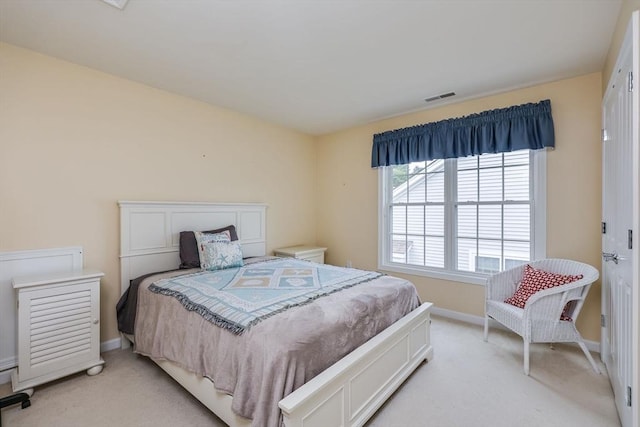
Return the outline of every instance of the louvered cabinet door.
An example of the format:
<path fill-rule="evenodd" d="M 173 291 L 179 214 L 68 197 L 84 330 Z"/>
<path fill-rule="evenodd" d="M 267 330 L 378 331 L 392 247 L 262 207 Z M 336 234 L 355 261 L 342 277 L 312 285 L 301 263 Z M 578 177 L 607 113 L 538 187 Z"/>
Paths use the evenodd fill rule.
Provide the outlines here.
<path fill-rule="evenodd" d="M 100 279 L 102 273 L 85 273 L 70 276 L 66 275 L 56 278 L 14 282 L 17 292 L 18 314 L 18 365 L 17 377 L 14 382 L 14 389 L 24 389 L 95 366 L 100 366 L 104 363 L 100 357 L 100 311 Z"/>

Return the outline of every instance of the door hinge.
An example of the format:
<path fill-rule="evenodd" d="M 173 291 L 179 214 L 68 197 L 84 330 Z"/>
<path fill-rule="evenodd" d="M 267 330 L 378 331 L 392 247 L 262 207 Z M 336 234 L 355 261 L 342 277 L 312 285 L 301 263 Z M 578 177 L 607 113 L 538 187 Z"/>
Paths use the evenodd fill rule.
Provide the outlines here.
<path fill-rule="evenodd" d="M 632 406 L 632 399 L 631 401 L 632 395 L 632 390 L 630 386 L 627 386 L 626 395 L 626 405 L 630 407 Z"/>
<path fill-rule="evenodd" d="M 628 249 L 633 249 L 633 242 L 632 231 L 630 228 L 628 231 Z"/>
<path fill-rule="evenodd" d="M 602 234 L 606 234 L 606 222 L 602 222 L 601 225 L 601 230 Z"/>
<path fill-rule="evenodd" d="M 606 318 L 604 314 L 601 314 L 601 327 L 606 327 Z"/>
<path fill-rule="evenodd" d="M 633 72 L 631 71 L 629 71 L 628 76 L 628 90 L 629 92 L 633 92 L 634 87 L 633 82 Z"/>
<path fill-rule="evenodd" d="M 606 137 L 606 132 L 604 128 L 602 128 L 601 131 L 601 141 L 604 142 Z"/>

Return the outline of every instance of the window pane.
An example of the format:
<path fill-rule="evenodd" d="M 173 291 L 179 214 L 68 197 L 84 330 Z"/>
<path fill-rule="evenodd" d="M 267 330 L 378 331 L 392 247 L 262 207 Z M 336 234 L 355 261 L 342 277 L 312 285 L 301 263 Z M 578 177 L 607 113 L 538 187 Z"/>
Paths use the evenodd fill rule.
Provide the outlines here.
<path fill-rule="evenodd" d="M 475 263 L 475 271 L 483 273 L 495 273 L 500 271 L 500 258 L 492 257 L 480 256 L 476 256 Z"/>
<path fill-rule="evenodd" d="M 402 233 L 402 234 L 406 233 L 406 207 L 402 206 L 392 206 L 392 232 L 395 233 Z"/>
<path fill-rule="evenodd" d="M 457 160 L 457 167 L 458 171 L 462 170 L 473 169 L 477 169 L 478 165 L 478 156 L 471 156 L 467 157 L 459 158 Z"/>
<path fill-rule="evenodd" d="M 432 202 L 444 202 L 444 171 L 438 171 L 440 172 L 428 173 L 427 176 L 427 194 L 426 192 L 427 201 Z"/>
<path fill-rule="evenodd" d="M 393 194 L 393 203 L 405 203 L 408 198 L 408 193 L 407 191 L 408 187 L 407 182 L 409 178 L 407 165 L 399 165 L 397 166 L 392 166 L 391 174 Z"/>
<path fill-rule="evenodd" d="M 463 271 L 474 271 L 475 258 L 476 254 L 476 239 L 471 239 L 457 238 L 457 269 Z"/>
<path fill-rule="evenodd" d="M 424 206 L 407 206 L 407 234 L 416 234 L 423 235 L 424 233 L 425 218 L 424 215 Z"/>
<path fill-rule="evenodd" d="M 431 267 L 444 268 L 444 238 L 440 237 L 426 237 L 426 260 L 425 265 Z"/>
<path fill-rule="evenodd" d="M 457 198 L 458 202 L 476 201 L 478 200 L 477 189 L 478 170 L 467 170 L 458 172 L 457 181 L 458 182 L 457 189 L 458 193 Z"/>
<path fill-rule="evenodd" d="M 519 201 L 524 200 L 529 200 L 529 168 L 527 164 L 523 166 L 514 166 L 505 168 L 505 200 Z"/>
<path fill-rule="evenodd" d="M 523 262 L 526 262 L 530 260 L 530 242 L 516 242 L 504 241 L 504 254 L 505 260 L 507 259 L 511 260 L 510 263 L 514 263 L 514 260 L 519 260 Z M 506 260 L 505 263 L 506 266 Z"/>
<path fill-rule="evenodd" d="M 407 252 L 411 244 L 412 243 L 407 241 L 407 237 L 404 235 L 393 235 L 391 248 L 392 254 L 392 261 L 400 263 L 406 263 Z"/>
<path fill-rule="evenodd" d="M 411 177 L 408 182 L 408 203 L 421 203 L 425 201 L 425 174 L 419 174 Z"/>
<path fill-rule="evenodd" d="M 480 239 L 478 242 L 478 251 L 477 256 L 491 257 L 501 259 L 502 245 L 501 241 L 488 240 L 484 240 Z"/>
<path fill-rule="evenodd" d="M 479 237 L 483 238 L 500 239 L 502 238 L 502 205 L 481 205 L 479 208 Z"/>
<path fill-rule="evenodd" d="M 440 206 L 428 205 L 426 208 L 426 235 L 444 236 L 444 206 Z"/>
<path fill-rule="evenodd" d="M 503 156 L 501 152 L 497 154 L 484 154 L 479 157 L 479 168 L 491 167 L 496 167 L 494 166 L 502 167 L 502 160 Z"/>
<path fill-rule="evenodd" d="M 480 201 L 502 201 L 502 168 L 492 168 L 490 169 L 484 169 L 480 170 Z"/>
<path fill-rule="evenodd" d="M 458 237 L 462 237 L 475 238 L 477 237 L 477 206 L 473 205 L 474 206 L 463 205 L 465 206 L 458 206 L 457 210 L 458 216 L 457 228 L 458 233 Z"/>
<path fill-rule="evenodd" d="M 507 153 L 504 153 L 504 162 L 505 166 L 512 165 L 518 165 L 529 164 L 530 152 L 529 150 L 518 150 L 520 151 L 515 151 Z"/>
<path fill-rule="evenodd" d="M 412 175 L 419 173 L 424 173 L 425 169 L 425 162 L 423 161 L 421 162 L 414 162 L 409 164 L 408 167 L 409 174 Z"/>
<path fill-rule="evenodd" d="M 407 264 L 418 265 L 424 265 L 424 236 L 408 236 L 408 240 L 410 243 L 408 246 L 408 253 Z"/>
<path fill-rule="evenodd" d="M 408 187 L 408 203 L 424 202 L 425 198 L 425 162 L 415 162 L 417 163 L 412 163 L 408 166 L 409 174 L 407 183 Z"/>
<path fill-rule="evenodd" d="M 504 238 L 511 240 L 521 240 L 530 241 L 530 205 L 505 205 L 504 210 Z"/>

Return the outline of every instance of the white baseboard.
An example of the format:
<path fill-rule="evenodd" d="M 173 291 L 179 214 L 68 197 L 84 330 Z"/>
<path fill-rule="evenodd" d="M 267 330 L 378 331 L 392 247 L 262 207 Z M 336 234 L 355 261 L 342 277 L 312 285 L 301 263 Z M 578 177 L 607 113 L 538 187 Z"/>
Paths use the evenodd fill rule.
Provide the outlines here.
<path fill-rule="evenodd" d="M 0 384 L 4 384 L 11 381 L 11 375 L 13 371 L 15 366 L 17 366 L 17 358 L 15 357 L 0 360 Z M 121 344 L 121 338 L 116 338 L 111 340 L 105 341 L 100 344 L 100 351 L 101 353 L 117 349 L 119 349 Z"/>
<path fill-rule="evenodd" d="M 0 372 L 3 371 L 11 369 L 17 366 L 17 357 L 11 357 L 0 360 Z"/>
<path fill-rule="evenodd" d="M 100 346 L 100 351 L 101 353 L 117 349 L 119 349 L 121 344 L 121 340 L 120 338 L 116 338 L 114 339 L 110 339 L 112 340 L 102 342 Z"/>
<path fill-rule="evenodd" d="M 4 384 L 10 382 L 11 374 L 14 369 L 18 364 L 17 357 L 11 357 L 0 360 L 0 384 Z"/>
<path fill-rule="evenodd" d="M 447 318 L 464 322 L 484 326 L 484 318 L 479 316 L 464 313 L 451 310 L 445 309 L 435 306 L 432 306 L 431 312 L 435 315 Z"/>
<path fill-rule="evenodd" d="M 484 317 L 463 313 L 434 306 L 431 310 L 432 314 L 443 317 L 477 325 L 484 326 Z M 588 340 L 584 340 L 586 346 L 591 352 L 600 353 L 600 343 L 598 342 Z M 507 328 L 491 319 L 490 322 L 490 327 L 507 330 Z M 574 345 L 578 344 L 571 344 Z"/>

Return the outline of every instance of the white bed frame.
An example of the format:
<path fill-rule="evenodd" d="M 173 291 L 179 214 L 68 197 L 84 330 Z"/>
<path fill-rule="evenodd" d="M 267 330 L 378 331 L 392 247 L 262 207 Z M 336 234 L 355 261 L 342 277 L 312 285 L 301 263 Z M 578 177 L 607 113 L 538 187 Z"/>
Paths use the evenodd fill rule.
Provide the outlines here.
<path fill-rule="evenodd" d="M 425 303 L 352 352 L 279 402 L 286 427 L 362 426 L 421 363 L 432 358 L 433 350 L 430 340 L 430 315 L 431 303 Z M 121 289 L 124 294 L 131 280 L 143 274 L 176 268 L 179 264 L 179 231 L 202 230 L 222 227 L 232 224 L 236 226 L 244 257 L 266 255 L 266 205 L 186 202 L 142 202 L 120 201 L 121 249 Z M 231 412 L 231 396 L 216 391 L 211 381 L 187 371 L 168 361 L 153 360 L 165 371 L 226 423 L 232 426 L 250 426 L 250 421 Z M 123 336 L 122 348 L 130 346 L 129 340 Z"/>

